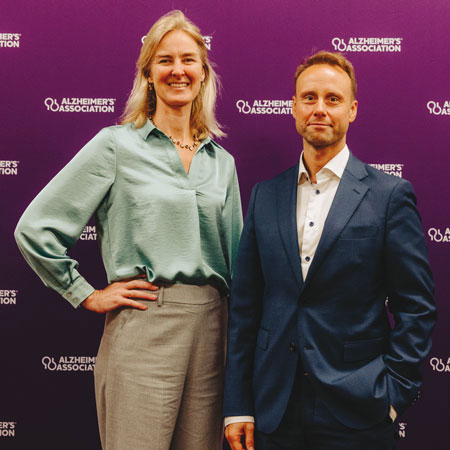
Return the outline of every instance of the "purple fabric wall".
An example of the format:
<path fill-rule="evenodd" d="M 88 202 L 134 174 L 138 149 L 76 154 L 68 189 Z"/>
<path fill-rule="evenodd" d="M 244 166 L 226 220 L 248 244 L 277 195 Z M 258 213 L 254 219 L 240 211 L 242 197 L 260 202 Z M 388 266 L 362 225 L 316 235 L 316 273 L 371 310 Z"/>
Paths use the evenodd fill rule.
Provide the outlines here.
<path fill-rule="evenodd" d="M 92 367 L 102 330 L 103 317 L 81 309 L 75 310 L 55 293 L 45 288 L 24 261 L 14 243 L 13 229 L 25 207 L 41 189 L 100 128 L 117 122 L 130 90 L 142 38 L 157 18 L 172 9 L 181 8 L 203 31 L 224 86 L 218 102 L 218 117 L 229 133 L 220 143 L 235 156 L 245 209 L 253 183 L 272 176 L 296 162 L 302 145 L 287 103 L 293 95 L 293 73 L 304 56 L 321 49 L 343 50 L 355 66 L 358 82 L 359 115 L 349 132 L 348 146 L 360 159 L 410 180 L 415 187 L 434 274 L 440 317 L 434 336 L 432 352 L 424 367 L 425 381 L 421 399 L 400 420 L 400 450 L 448 449 L 450 354 L 448 252 L 450 244 L 450 215 L 446 206 L 450 199 L 448 172 L 450 165 L 450 70 L 449 45 L 450 3 L 446 0 L 380 0 L 374 3 L 357 0 L 324 0 L 320 2 L 251 0 L 243 1 L 193 0 L 164 2 L 111 0 L 3 1 L 0 10 L 0 97 L 1 101 L 0 178 L 0 343 L 0 448 L 100 449 L 96 426 Z M 105 280 L 94 229 L 89 228 L 70 254 L 80 260 L 80 270 L 95 287 L 104 287 Z M 96 105 L 98 112 L 53 112 L 60 106 L 87 98 Z"/>

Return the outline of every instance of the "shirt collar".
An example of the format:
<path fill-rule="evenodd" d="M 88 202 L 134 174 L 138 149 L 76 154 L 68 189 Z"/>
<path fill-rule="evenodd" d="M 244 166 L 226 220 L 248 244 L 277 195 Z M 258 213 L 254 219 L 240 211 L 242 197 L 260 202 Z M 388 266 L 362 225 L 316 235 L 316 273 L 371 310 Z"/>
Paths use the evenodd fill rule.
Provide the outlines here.
<path fill-rule="evenodd" d="M 318 173 L 319 174 L 326 172 L 330 172 L 336 176 L 340 179 L 342 176 L 348 161 L 350 153 L 346 144 L 343 149 L 324 166 Z M 303 151 L 300 158 L 299 167 L 299 176 L 298 180 L 299 184 L 303 179 L 310 179 L 304 163 L 303 158 Z"/>
<path fill-rule="evenodd" d="M 140 128 L 136 129 L 136 130 L 141 137 L 145 140 L 146 140 L 151 132 L 156 129 L 155 125 L 147 118 L 147 119 L 144 125 Z"/>
<path fill-rule="evenodd" d="M 140 128 L 136 130 L 141 137 L 142 137 L 145 141 L 148 137 L 154 130 L 159 131 L 151 121 L 147 118 L 147 120 L 145 124 Z M 202 142 L 203 145 L 209 150 L 214 150 L 214 144 L 213 146 L 214 141 L 212 140 L 210 136 L 207 136 Z"/>

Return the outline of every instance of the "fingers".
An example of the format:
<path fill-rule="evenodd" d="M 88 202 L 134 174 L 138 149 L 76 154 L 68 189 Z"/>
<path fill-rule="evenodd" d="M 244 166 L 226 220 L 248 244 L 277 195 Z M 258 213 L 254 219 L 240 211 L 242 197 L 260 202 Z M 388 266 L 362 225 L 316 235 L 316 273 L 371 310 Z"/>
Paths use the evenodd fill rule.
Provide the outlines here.
<path fill-rule="evenodd" d="M 231 450 L 243 450 L 243 447 L 240 440 L 240 436 L 238 440 L 233 436 L 233 437 L 227 439 L 230 446 Z"/>
<path fill-rule="evenodd" d="M 142 289 L 153 290 L 157 290 L 160 288 L 159 287 L 145 280 L 135 279 L 132 280 L 127 282 L 125 282 L 124 287 L 127 289 Z"/>
<path fill-rule="evenodd" d="M 158 296 L 145 290 L 126 290 L 124 294 L 123 293 L 124 297 L 129 298 L 138 299 L 153 300 L 157 300 Z"/>
<path fill-rule="evenodd" d="M 247 450 L 254 450 L 254 424 L 252 423 L 246 423 L 245 430 L 245 442 Z"/>
<path fill-rule="evenodd" d="M 87 309 L 100 313 L 104 313 L 123 306 L 127 306 L 141 310 L 147 310 L 147 305 L 136 300 L 156 301 L 158 297 L 155 293 L 148 291 L 157 291 L 159 287 L 143 279 L 134 279 L 129 281 L 114 282 L 102 290 L 96 290 L 81 304 Z"/>
<path fill-rule="evenodd" d="M 226 427 L 225 434 L 227 440 L 232 450 L 244 450 L 241 442 L 241 438 L 245 433 L 245 423 L 233 423 Z"/>
<path fill-rule="evenodd" d="M 135 308 L 141 310 L 145 310 L 147 309 L 147 305 L 144 304 L 133 300 L 127 299 L 126 300 L 122 305 L 119 306 L 127 306 Z"/>

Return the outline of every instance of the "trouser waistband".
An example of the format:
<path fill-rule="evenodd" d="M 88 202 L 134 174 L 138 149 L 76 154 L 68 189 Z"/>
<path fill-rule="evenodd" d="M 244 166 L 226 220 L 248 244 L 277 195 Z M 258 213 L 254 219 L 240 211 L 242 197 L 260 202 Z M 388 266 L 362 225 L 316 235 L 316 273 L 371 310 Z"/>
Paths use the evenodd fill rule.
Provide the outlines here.
<path fill-rule="evenodd" d="M 159 287 L 158 291 L 150 291 L 158 296 L 157 304 L 160 308 L 165 303 L 196 304 L 206 304 L 221 298 L 220 292 L 217 289 L 210 285 L 189 285 L 176 283 L 172 284 L 164 282 L 156 282 L 155 285 Z"/>

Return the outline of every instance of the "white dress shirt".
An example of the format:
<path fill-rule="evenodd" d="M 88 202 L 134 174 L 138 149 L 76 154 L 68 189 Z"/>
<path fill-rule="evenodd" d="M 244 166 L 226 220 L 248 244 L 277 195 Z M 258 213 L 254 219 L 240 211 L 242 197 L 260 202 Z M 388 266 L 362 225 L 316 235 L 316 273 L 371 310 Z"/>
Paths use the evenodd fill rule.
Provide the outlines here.
<path fill-rule="evenodd" d="M 303 152 L 300 159 L 299 166 L 299 176 L 297 192 L 297 227 L 299 248 L 301 259 L 301 265 L 303 280 L 305 280 L 321 237 L 324 225 L 336 193 L 341 178 L 349 158 L 349 151 L 346 145 L 342 150 L 321 169 L 316 175 L 316 183 L 312 183 L 303 160 Z"/>

